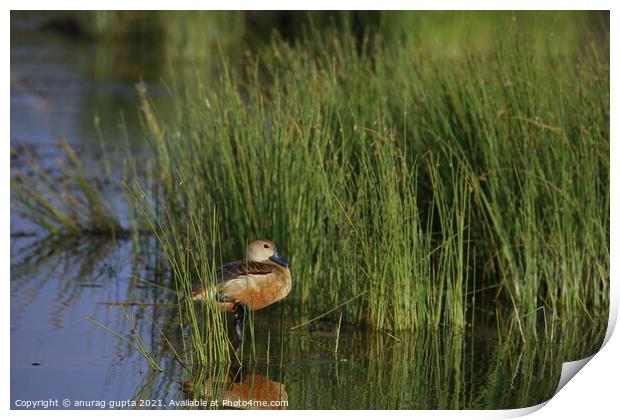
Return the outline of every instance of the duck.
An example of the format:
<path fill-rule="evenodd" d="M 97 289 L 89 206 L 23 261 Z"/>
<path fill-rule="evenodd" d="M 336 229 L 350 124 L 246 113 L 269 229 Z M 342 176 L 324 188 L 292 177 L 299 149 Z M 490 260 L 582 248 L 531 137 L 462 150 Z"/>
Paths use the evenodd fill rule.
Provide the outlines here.
<path fill-rule="evenodd" d="M 204 290 L 202 286 L 195 287 L 192 291 L 191 296 L 192 300 L 197 301 L 209 300 L 215 298 L 223 311 L 235 314 L 236 332 L 240 342 L 242 338 L 242 329 L 243 321 L 246 311 L 256 311 L 269 306 L 285 298 L 290 293 L 292 286 L 292 279 L 289 262 L 282 256 L 273 241 L 261 239 L 250 242 L 246 250 L 246 260 L 226 263 L 217 269 L 217 282 L 215 290 Z"/>

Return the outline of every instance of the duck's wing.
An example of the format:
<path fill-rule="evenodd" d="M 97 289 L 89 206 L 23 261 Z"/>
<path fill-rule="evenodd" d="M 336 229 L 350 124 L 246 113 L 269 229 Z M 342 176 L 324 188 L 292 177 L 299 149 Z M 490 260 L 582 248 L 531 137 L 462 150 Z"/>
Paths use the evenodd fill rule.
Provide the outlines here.
<path fill-rule="evenodd" d="M 217 301 L 233 305 L 239 303 L 251 310 L 261 309 L 279 300 L 287 294 L 286 287 L 285 269 L 271 263 L 249 262 L 239 262 L 226 265 L 220 268 L 222 276 L 217 285 Z"/>
<path fill-rule="evenodd" d="M 274 272 L 275 267 L 272 264 L 252 261 L 238 261 L 223 265 L 217 269 L 218 283 L 225 282 L 239 277 L 243 277 L 249 275 L 257 276 L 264 275 L 268 275 Z"/>
<path fill-rule="evenodd" d="M 234 297 L 249 288 L 254 288 L 267 281 L 277 268 L 273 264 L 250 261 L 238 261 L 229 263 L 217 268 L 217 288 L 213 288 L 211 292 L 216 299 L 221 302 L 229 302 L 232 300 L 240 300 Z M 209 293 L 205 294 L 201 286 L 196 286 L 192 291 L 192 299 L 196 299 L 205 298 Z M 248 278 L 253 280 L 248 283 Z"/>

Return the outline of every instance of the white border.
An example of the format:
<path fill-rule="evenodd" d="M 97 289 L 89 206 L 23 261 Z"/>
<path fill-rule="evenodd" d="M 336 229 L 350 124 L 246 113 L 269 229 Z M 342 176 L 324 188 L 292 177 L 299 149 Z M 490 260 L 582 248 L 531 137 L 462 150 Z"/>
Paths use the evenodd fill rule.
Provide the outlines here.
<path fill-rule="evenodd" d="M 224 3 L 209 1 L 186 1 L 164 2 L 160 0 L 145 2 L 132 2 L 111 0 L 106 2 L 46 1 L 9 1 L 7 10 L 4 16 L 3 48 L 5 60 L 4 72 L 5 78 L 2 120 L 8 146 L 10 135 L 10 85 L 6 82 L 10 79 L 9 42 L 10 18 L 9 10 L 44 9 L 54 6 L 59 9 L 194 9 L 235 10 L 322 9 L 326 10 L 353 9 L 378 9 L 391 10 L 414 9 L 424 10 L 463 9 L 532 10 L 554 10 L 611 9 L 612 76 L 617 66 L 616 28 L 619 21 L 612 1 L 565 1 L 547 2 L 527 0 L 516 2 L 478 1 L 459 2 L 455 1 L 409 2 L 386 0 L 381 2 L 320 0 L 291 2 L 277 1 L 252 2 L 236 0 L 229 0 Z M 569 382 L 558 394 L 531 417 L 538 419 L 572 417 L 610 418 L 611 413 L 618 414 L 617 391 L 619 365 L 617 356 L 620 352 L 620 342 L 616 334 L 579 374 L 577 379 Z M 5 269 L 6 288 L 3 296 L 5 327 L 5 343 L 1 348 L 4 365 L 4 380 L 0 386 L 4 396 L 3 407 L 8 411 L 10 404 L 10 374 L 8 346 L 10 335 L 9 321 L 10 313 L 9 273 L 10 265 L 10 243 L 9 239 L 10 210 L 9 179 L 10 155 L 5 148 L 0 166 L 6 173 L 0 196 L 0 210 L 5 216 L 0 232 L 5 239 L 0 263 Z M 381 415 L 411 418 L 502 418 L 522 415 L 534 409 L 523 410 L 454 412 L 450 411 L 391 411 L 385 414 L 361 411 L 354 414 L 361 417 Z M 617 248 L 613 246 L 618 237 L 616 225 L 612 217 L 611 230 L 611 288 L 613 307 L 611 311 L 609 337 L 617 319 L 618 309 L 618 283 L 615 279 L 616 266 L 613 262 L 618 261 Z M 216 414 L 200 412 L 132 412 L 124 411 L 113 414 L 122 416 L 200 416 L 215 415 L 219 418 L 238 419 L 239 412 L 220 412 Z M 263 418 L 295 415 L 306 418 L 329 415 L 341 416 L 342 412 L 290 411 L 244 414 Z M 57 418 L 81 418 L 86 414 L 80 411 L 42 412 L 11 411 L 10 415 L 20 418 L 43 414 Z M 612 77 L 611 152 L 611 162 L 616 162 L 617 122 L 614 104 L 617 97 L 616 85 Z M 619 209 L 613 193 L 617 186 L 618 171 L 613 164 L 610 171 L 612 188 L 611 203 L 612 214 Z M 91 411 L 86 415 L 100 418 L 111 415 L 109 411 Z"/>

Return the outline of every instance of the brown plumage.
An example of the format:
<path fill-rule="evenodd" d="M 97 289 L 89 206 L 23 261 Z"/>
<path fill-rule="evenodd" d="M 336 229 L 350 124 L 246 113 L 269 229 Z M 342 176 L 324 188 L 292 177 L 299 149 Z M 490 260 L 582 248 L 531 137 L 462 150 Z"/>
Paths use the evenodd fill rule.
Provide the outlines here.
<path fill-rule="evenodd" d="M 282 383 L 271 380 L 265 376 L 257 374 L 246 375 L 241 382 L 232 382 L 230 388 L 222 394 L 222 400 L 227 404 L 234 407 L 253 409 L 286 409 L 288 405 L 288 396 L 285 387 Z M 258 403 L 248 404 L 251 402 L 260 402 Z"/>
<path fill-rule="evenodd" d="M 268 377 L 254 372 L 248 373 L 244 370 L 242 371 L 234 367 L 227 372 L 207 377 L 202 384 L 202 391 L 196 388 L 198 384 L 191 382 L 183 383 L 182 388 L 187 397 L 191 399 L 198 397 L 205 398 L 219 393 L 224 408 L 253 409 L 287 409 L 289 399 L 285 385 Z"/>
<path fill-rule="evenodd" d="M 192 300 L 215 298 L 221 303 L 223 309 L 230 312 L 236 311 L 239 304 L 250 310 L 258 310 L 270 305 L 282 299 L 288 295 L 292 286 L 292 280 L 287 261 L 279 253 L 272 241 L 258 240 L 249 244 L 247 251 L 247 260 L 229 263 L 218 268 L 218 278 L 215 293 L 205 293 L 201 287 L 195 288 L 192 293 Z"/>

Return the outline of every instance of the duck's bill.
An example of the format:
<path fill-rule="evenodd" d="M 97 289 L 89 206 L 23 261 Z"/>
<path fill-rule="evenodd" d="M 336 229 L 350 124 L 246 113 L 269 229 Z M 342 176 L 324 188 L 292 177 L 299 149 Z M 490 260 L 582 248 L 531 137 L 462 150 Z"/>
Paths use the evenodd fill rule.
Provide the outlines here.
<path fill-rule="evenodd" d="M 279 252 L 277 251 L 270 257 L 270 261 L 271 260 L 282 266 L 287 267 L 289 266 L 289 262 L 281 256 Z"/>

